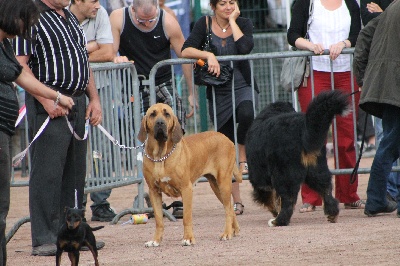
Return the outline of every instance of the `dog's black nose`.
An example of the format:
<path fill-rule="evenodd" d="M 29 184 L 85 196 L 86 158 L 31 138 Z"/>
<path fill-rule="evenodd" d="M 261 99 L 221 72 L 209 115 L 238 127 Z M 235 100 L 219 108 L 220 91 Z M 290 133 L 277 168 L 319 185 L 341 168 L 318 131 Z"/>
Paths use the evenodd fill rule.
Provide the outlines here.
<path fill-rule="evenodd" d="M 159 118 L 156 122 L 156 125 L 160 126 L 165 125 L 165 124 L 164 120 L 160 119 Z"/>

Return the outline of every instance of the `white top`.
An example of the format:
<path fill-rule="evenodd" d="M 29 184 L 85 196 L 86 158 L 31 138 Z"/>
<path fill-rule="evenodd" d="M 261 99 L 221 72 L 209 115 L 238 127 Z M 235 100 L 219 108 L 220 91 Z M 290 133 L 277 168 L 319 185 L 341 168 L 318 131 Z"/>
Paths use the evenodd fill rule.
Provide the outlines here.
<path fill-rule="evenodd" d="M 335 44 L 348 38 L 350 30 L 351 20 L 350 12 L 347 7 L 346 3 L 342 0 L 341 6 L 335 10 L 328 10 L 322 5 L 320 0 L 314 0 L 314 7 L 309 30 L 309 38 L 312 43 L 321 43 L 325 49 L 329 49 L 330 45 Z M 350 71 L 350 54 L 345 55 L 341 54 L 333 61 L 333 72 L 343 72 Z M 313 69 L 318 71 L 331 72 L 330 60 L 328 55 L 324 56 L 312 56 Z"/>

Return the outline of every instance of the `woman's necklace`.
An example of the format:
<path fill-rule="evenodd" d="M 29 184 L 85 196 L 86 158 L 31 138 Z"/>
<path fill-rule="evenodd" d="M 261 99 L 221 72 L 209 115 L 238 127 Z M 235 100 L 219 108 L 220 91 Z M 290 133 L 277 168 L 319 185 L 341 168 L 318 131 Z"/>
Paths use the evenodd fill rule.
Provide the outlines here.
<path fill-rule="evenodd" d="M 215 17 L 217 25 L 219 26 L 223 33 L 225 33 L 228 29 L 230 26 L 230 24 L 227 24 L 229 25 L 225 28 L 222 28 L 220 24 L 218 22 L 217 17 Z"/>

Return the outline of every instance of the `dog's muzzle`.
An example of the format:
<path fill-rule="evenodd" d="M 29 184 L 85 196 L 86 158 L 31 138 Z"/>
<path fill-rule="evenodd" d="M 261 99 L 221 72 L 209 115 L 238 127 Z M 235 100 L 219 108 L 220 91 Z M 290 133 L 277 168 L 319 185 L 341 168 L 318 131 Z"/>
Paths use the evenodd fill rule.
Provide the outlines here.
<path fill-rule="evenodd" d="M 158 141 L 162 142 L 166 142 L 168 138 L 167 126 L 166 125 L 165 121 L 162 119 L 157 119 L 155 123 L 154 130 L 154 138 Z"/>

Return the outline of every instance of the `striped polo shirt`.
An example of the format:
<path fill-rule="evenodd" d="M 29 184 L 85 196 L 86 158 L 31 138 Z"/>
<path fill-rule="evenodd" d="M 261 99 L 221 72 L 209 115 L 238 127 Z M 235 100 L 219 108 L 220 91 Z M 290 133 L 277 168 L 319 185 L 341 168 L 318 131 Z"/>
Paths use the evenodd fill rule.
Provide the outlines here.
<path fill-rule="evenodd" d="M 37 79 L 49 87 L 58 88 L 71 91 L 80 90 L 85 90 L 89 81 L 89 63 L 85 36 L 75 16 L 68 10 L 64 8 L 65 18 L 49 7 L 40 0 L 36 0 L 41 12 L 39 23 L 33 28 L 34 34 L 34 38 L 30 41 L 17 37 L 13 43 L 14 49 L 17 56 L 22 56 L 26 55 L 30 56 L 28 65 Z"/>

